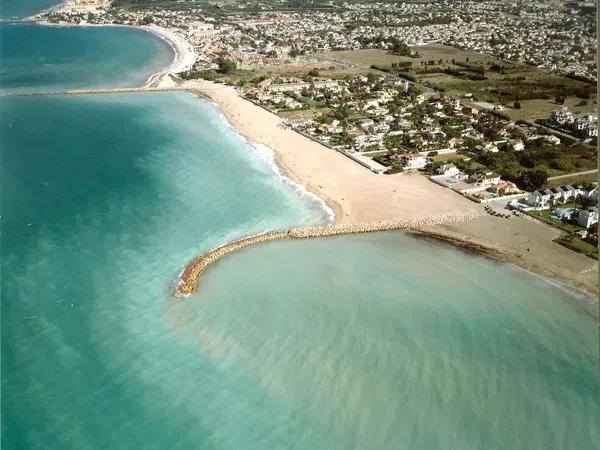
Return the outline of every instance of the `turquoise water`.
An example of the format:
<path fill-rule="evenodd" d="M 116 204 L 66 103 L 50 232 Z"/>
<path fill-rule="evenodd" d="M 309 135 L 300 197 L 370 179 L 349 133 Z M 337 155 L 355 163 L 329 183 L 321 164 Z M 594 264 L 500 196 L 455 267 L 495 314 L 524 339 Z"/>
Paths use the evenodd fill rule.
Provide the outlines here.
<path fill-rule="evenodd" d="M 206 400 L 218 448 L 389 449 L 594 449 L 600 441 L 600 385 L 598 378 L 598 329 L 595 321 L 576 306 L 581 299 L 519 269 L 442 244 L 397 232 L 307 241 L 282 241 L 245 249 L 221 261 L 201 278 L 198 292 L 186 302 L 170 302 L 165 317 L 181 335 L 195 343 L 199 359 L 224 370 L 235 381 L 201 378 L 215 388 Z"/>
<path fill-rule="evenodd" d="M 9 97 L 0 100 L 2 146 L 2 398 L 2 448 L 197 448 L 210 434 L 200 426 L 204 392 L 191 387 L 199 383 L 199 376 L 218 373 L 218 368 L 203 364 L 191 343 L 181 339 L 164 317 L 166 307 L 171 303 L 170 288 L 183 264 L 202 250 L 229 240 L 274 227 L 283 228 L 296 224 L 322 223 L 327 218 L 320 202 L 300 193 L 272 170 L 268 154 L 261 154 L 244 144 L 225 123 L 213 107 L 190 94 L 158 94 L 97 95 L 93 96 Z"/>
<path fill-rule="evenodd" d="M 28 23 L 1 23 L 0 30 L 0 92 L 44 92 L 87 87 L 112 87 L 138 85 L 143 84 L 150 75 L 169 65 L 173 58 L 173 51 L 165 41 L 145 31 L 123 27 L 51 27 Z"/>
<path fill-rule="evenodd" d="M 47 9 L 62 2 L 58 0 L 0 0 L 0 18 L 21 18 L 32 15 L 46 9 Z"/>
<path fill-rule="evenodd" d="M 325 222 L 329 218 L 321 203 L 274 172 L 270 152 L 247 145 L 230 129 L 213 106 L 187 93 L 0 97 L 0 163 L 2 231 L 1 339 L 2 361 L 2 449 L 180 449 L 593 449 L 600 441 L 600 383 L 598 379 L 598 330 L 595 321 L 579 307 L 581 299 L 521 270 L 441 244 L 397 232 L 307 241 L 282 241 L 246 249 L 222 260 L 202 277 L 198 293 L 182 301 L 169 294 L 183 265 L 201 251 L 245 235 L 271 229 Z M 43 67 L 35 66 L 31 75 L 0 79 L 0 87 L 42 89 L 49 83 Z M 68 53 L 83 66 L 69 79 L 59 74 L 49 85 L 92 84 L 80 45 Z M 74 40 L 91 29 L 52 29 L 40 54 L 37 43 L 22 55 L 50 55 L 54 43 L 65 46 L 63 30 L 72 30 Z M 138 83 L 141 73 L 151 73 L 155 58 L 143 57 L 117 83 Z M 109 84 L 111 58 L 104 58 L 95 69 Z M 105 40 L 118 29 L 106 29 Z"/>

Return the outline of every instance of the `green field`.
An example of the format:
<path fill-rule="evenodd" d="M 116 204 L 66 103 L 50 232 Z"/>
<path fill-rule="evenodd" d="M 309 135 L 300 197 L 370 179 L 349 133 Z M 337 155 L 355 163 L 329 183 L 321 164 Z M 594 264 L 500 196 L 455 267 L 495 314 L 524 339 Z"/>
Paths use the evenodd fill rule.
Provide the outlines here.
<path fill-rule="evenodd" d="M 598 182 L 598 173 L 595 174 L 591 174 L 574 176 L 556 179 L 557 180 L 550 180 L 546 183 L 546 187 L 553 187 L 567 185 L 583 185 L 590 184 L 594 182 Z"/>
<path fill-rule="evenodd" d="M 351 51 L 335 51 L 320 53 L 318 57 L 341 63 L 346 62 L 350 67 L 366 69 L 374 65 L 400 74 L 408 73 L 423 85 L 442 91 L 448 94 L 461 96 L 467 93 L 472 94 L 474 100 L 502 103 L 512 107 L 515 100 L 521 101 L 521 109 L 508 108 L 505 113 L 514 119 L 547 117 L 550 112 L 560 107 L 555 101 L 556 95 L 564 95 L 566 99 L 565 104 L 577 112 L 595 111 L 595 86 L 579 81 L 574 80 L 560 74 L 517 63 L 502 60 L 486 55 L 437 44 L 433 45 L 410 47 L 419 54 L 418 58 L 397 55 L 385 50 L 374 49 Z M 411 65 L 402 67 L 403 62 Z"/>

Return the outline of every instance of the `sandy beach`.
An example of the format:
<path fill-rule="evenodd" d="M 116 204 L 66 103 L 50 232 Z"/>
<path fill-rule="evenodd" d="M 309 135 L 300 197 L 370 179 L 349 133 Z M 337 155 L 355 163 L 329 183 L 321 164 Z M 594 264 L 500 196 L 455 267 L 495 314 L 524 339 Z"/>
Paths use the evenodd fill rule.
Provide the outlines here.
<path fill-rule="evenodd" d="M 188 81 L 174 80 L 172 76 L 193 66 L 197 56 L 193 48 L 182 36 L 171 30 L 152 25 L 140 28 L 158 35 L 173 47 L 176 56 L 171 65 L 150 77 L 144 86 L 133 90 L 158 90 L 183 89 L 209 98 L 222 112 L 229 123 L 250 142 L 263 145 L 273 150 L 277 164 L 287 176 L 324 200 L 335 213 L 335 225 L 364 224 L 386 221 L 431 219 L 443 222 L 444 218 L 462 216 L 469 219 L 459 223 L 426 227 L 422 230 L 472 247 L 479 246 L 480 250 L 536 273 L 553 278 L 597 296 L 598 290 L 598 262 L 561 246 L 552 241 L 561 234 L 558 230 L 527 217 L 513 218 L 509 220 L 488 216 L 482 205 L 473 202 L 416 174 L 377 175 L 341 154 L 287 128 L 280 117 L 239 96 L 233 87 L 206 81 Z"/>
<path fill-rule="evenodd" d="M 151 88 L 168 88 L 177 85 L 170 76 L 191 69 L 197 59 L 197 55 L 192 45 L 187 42 L 183 37 L 169 29 L 155 25 L 148 26 L 138 27 L 154 34 L 167 42 L 172 48 L 175 54 L 173 62 L 166 68 L 159 72 L 150 76 L 146 83 L 146 87 Z"/>
<path fill-rule="evenodd" d="M 404 174 L 388 176 L 375 174 L 343 155 L 309 139 L 283 126 L 281 118 L 240 97 L 234 88 L 209 82 L 195 81 L 183 83 L 182 87 L 206 95 L 218 105 L 229 122 L 249 141 L 264 145 L 274 150 L 277 162 L 287 175 L 323 199 L 336 212 L 336 224 L 359 223 L 425 217 L 444 217 L 450 215 L 469 214 L 483 211 L 476 204 L 428 181 L 424 176 Z"/>
<path fill-rule="evenodd" d="M 249 141 L 267 146 L 275 152 L 277 163 L 288 176 L 322 198 L 336 212 L 335 225 L 360 224 L 396 220 L 414 220 L 422 218 L 439 218 L 441 223 L 444 217 L 464 215 L 469 220 L 423 227 L 423 231 L 449 238 L 455 243 L 462 243 L 531 271 L 560 281 L 597 296 L 598 288 L 598 261 L 565 248 L 554 242 L 561 232 L 526 216 L 514 217 L 508 220 L 487 215 L 483 206 L 431 182 L 419 174 L 377 175 L 341 154 L 307 138 L 285 127 L 281 118 L 240 97 L 234 88 L 205 81 L 184 82 L 180 87 L 209 97 L 221 110 L 228 121 Z"/>

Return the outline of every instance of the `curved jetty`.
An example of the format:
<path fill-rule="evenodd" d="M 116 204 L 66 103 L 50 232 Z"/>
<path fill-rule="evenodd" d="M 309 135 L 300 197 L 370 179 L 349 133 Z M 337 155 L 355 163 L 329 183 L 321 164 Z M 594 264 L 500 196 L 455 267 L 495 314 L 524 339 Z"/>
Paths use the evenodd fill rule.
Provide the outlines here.
<path fill-rule="evenodd" d="M 382 231 L 418 229 L 425 226 L 440 224 L 456 223 L 480 217 L 481 214 L 469 214 L 439 217 L 428 217 L 417 219 L 410 219 L 359 224 L 332 225 L 311 227 L 292 228 L 287 230 L 268 232 L 244 238 L 230 242 L 197 257 L 188 264 L 180 276 L 180 280 L 174 291 L 174 295 L 178 297 L 184 297 L 189 295 L 197 289 L 198 280 L 201 274 L 211 265 L 226 255 L 245 247 L 265 242 L 286 239 L 305 239 L 340 235 L 355 234 Z"/>

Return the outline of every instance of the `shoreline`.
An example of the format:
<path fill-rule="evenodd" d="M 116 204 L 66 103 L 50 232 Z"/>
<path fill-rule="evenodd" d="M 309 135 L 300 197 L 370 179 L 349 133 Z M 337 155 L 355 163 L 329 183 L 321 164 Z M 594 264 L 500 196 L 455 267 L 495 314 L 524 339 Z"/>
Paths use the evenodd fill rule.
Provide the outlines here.
<path fill-rule="evenodd" d="M 329 218 L 327 225 L 334 225 L 341 209 L 340 205 L 331 199 L 323 196 L 307 187 L 298 177 L 284 165 L 277 151 L 266 145 L 254 141 L 251 136 L 243 133 L 232 124 L 221 108 L 219 104 L 204 93 L 194 89 L 183 89 L 187 92 L 189 92 L 208 102 L 217 110 L 220 117 L 233 132 L 245 143 L 252 148 L 252 150 L 258 153 L 262 151 L 268 152 L 272 159 L 269 163 L 273 165 L 271 168 L 275 174 L 281 177 L 284 181 L 322 204 L 322 208 Z"/>
<path fill-rule="evenodd" d="M 427 229 L 412 230 L 464 248 L 468 247 L 524 269 L 567 285 L 597 297 L 598 287 L 598 265 L 589 262 L 587 257 L 568 250 L 549 240 L 536 248 L 535 254 L 515 251 L 512 247 L 512 236 L 498 240 L 496 230 L 506 231 L 506 221 L 490 223 L 481 206 L 430 182 L 420 175 L 376 175 L 343 155 L 284 127 L 280 117 L 241 97 L 233 87 L 206 81 L 175 81 L 170 76 L 184 69 L 186 58 L 195 58 L 195 53 L 187 41 L 171 31 L 158 27 L 111 24 L 53 24 L 37 19 L 35 23 L 53 26 L 122 26 L 141 29 L 151 33 L 169 43 L 175 54 L 173 62 L 167 67 L 151 75 L 139 91 L 150 91 L 165 88 L 187 91 L 209 101 L 218 108 L 227 124 L 258 152 L 257 145 L 268 148 L 273 154 L 273 160 L 281 175 L 293 184 L 319 198 L 334 214 L 332 226 L 358 226 L 402 220 L 434 219 L 438 222 Z M 467 229 L 471 226 L 444 228 L 444 220 L 458 215 L 483 218 L 480 225 L 475 226 L 478 236 Z M 539 233 L 551 235 L 550 226 L 538 224 L 525 232 L 531 237 Z M 523 219 L 511 219 L 511 223 Z"/>
<path fill-rule="evenodd" d="M 204 81 L 187 81 L 179 84 L 179 89 L 191 92 L 217 106 L 229 125 L 251 145 L 263 146 L 273 151 L 275 163 L 285 176 L 320 198 L 335 212 L 335 225 L 357 224 L 429 217 L 443 218 L 449 216 L 472 213 L 483 214 L 483 210 L 468 200 L 430 182 L 419 175 L 413 174 L 386 176 L 373 173 L 340 153 L 330 149 L 282 125 L 283 119 L 241 97 L 232 87 Z"/>
<path fill-rule="evenodd" d="M 547 283 L 551 284 L 571 294 L 582 298 L 583 301 L 578 301 L 577 305 L 583 307 L 587 313 L 591 314 L 594 318 L 600 318 L 600 301 L 597 296 L 597 292 L 592 292 L 581 286 L 576 286 L 571 283 L 560 280 L 539 270 L 535 270 L 522 264 L 519 264 L 519 260 L 512 257 L 508 254 L 496 248 L 477 243 L 441 232 L 435 232 L 424 229 L 413 229 L 405 231 L 417 237 L 428 239 L 447 244 L 467 252 L 480 256 L 485 256 L 504 264 L 509 264 L 520 270 L 527 272 L 530 276 L 534 276 L 542 279 Z"/>
<path fill-rule="evenodd" d="M 403 219 L 435 218 L 438 222 L 412 231 L 493 257 L 504 262 L 595 297 L 598 291 L 598 268 L 596 262 L 585 256 L 571 251 L 553 242 L 558 230 L 520 216 L 509 220 L 492 218 L 485 213 L 482 204 L 474 203 L 417 175 L 376 175 L 340 154 L 281 126 L 282 119 L 243 98 L 231 87 L 203 81 L 183 82 L 180 87 L 217 105 L 226 120 L 247 142 L 266 146 L 274 152 L 276 164 L 286 176 L 323 200 L 335 213 L 334 226 L 355 225 L 363 226 L 370 223 Z M 398 202 L 382 211 L 380 207 L 376 216 L 369 212 L 390 188 L 392 182 L 397 189 L 405 186 L 416 194 L 415 188 L 423 189 L 422 194 L 398 198 Z M 381 190 L 368 196 L 369 202 L 355 202 L 346 195 L 365 196 L 361 189 L 334 189 L 364 180 Z M 474 218 L 467 223 L 449 224 L 444 222 L 444 217 L 451 217 L 457 214 L 467 214 Z M 314 165 L 301 165 L 301 161 L 313 155 L 297 154 L 311 148 L 319 156 Z M 321 165 L 327 165 L 337 163 L 336 171 L 330 170 L 317 174 L 315 169 Z M 532 242 L 536 236 L 544 236 L 545 242 Z M 271 139 L 270 134 L 276 134 L 283 139 Z M 331 180 L 332 186 L 320 185 Z M 415 204 L 424 207 L 415 209 Z"/>

